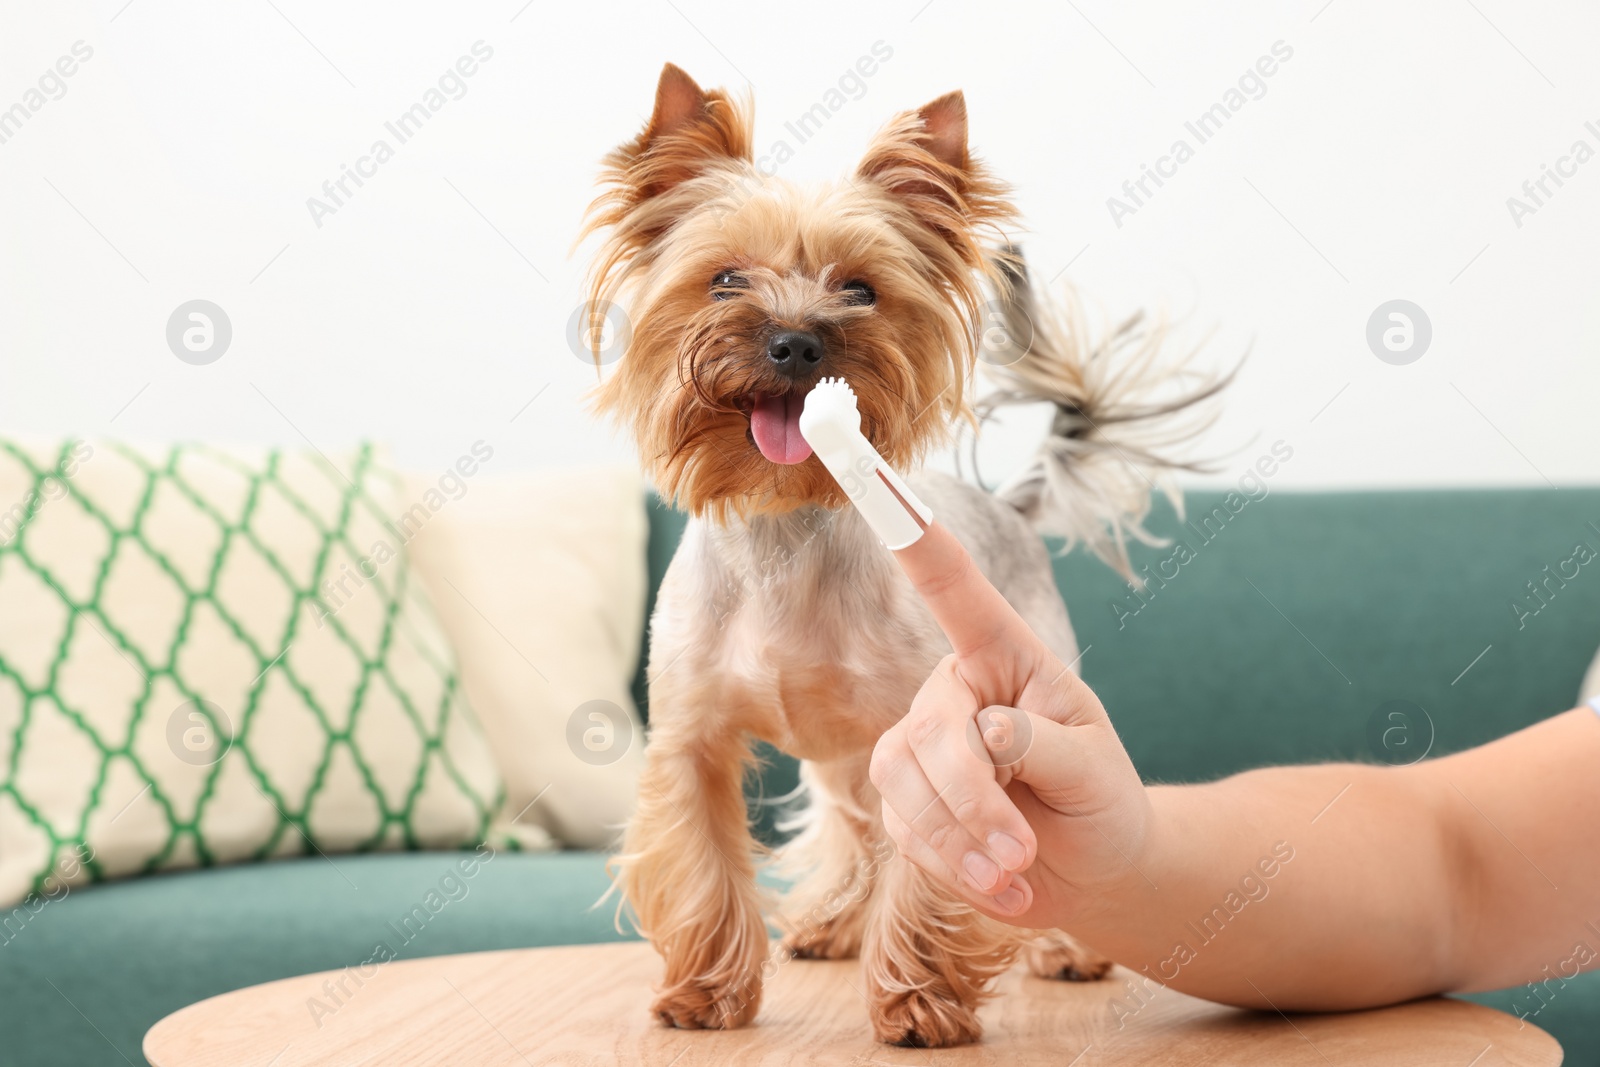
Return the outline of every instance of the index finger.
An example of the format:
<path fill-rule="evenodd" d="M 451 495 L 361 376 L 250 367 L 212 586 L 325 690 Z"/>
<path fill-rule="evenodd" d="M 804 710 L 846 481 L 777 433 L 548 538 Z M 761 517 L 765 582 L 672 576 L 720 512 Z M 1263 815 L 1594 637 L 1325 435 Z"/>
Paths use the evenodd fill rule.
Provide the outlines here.
<path fill-rule="evenodd" d="M 949 640 L 956 655 L 964 658 L 996 642 L 1007 641 L 1026 648 L 1038 640 L 1024 621 L 981 572 L 966 549 L 948 529 L 934 521 L 914 543 L 893 553 Z"/>

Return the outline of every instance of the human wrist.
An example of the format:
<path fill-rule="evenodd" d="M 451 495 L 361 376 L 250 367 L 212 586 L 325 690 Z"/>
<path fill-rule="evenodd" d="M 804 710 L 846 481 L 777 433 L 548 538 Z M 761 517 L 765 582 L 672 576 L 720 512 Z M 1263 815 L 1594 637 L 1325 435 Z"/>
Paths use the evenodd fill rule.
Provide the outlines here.
<path fill-rule="evenodd" d="M 1058 872 L 1046 892 L 1039 894 L 1040 874 L 1024 870 L 1023 875 L 1034 880 L 1036 900 L 1043 896 L 1049 903 L 1028 915 L 1028 926 L 1066 930 L 1077 940 L 1116 961 L 1124 963 L 1141 958 L 1153 947 L 1146 943 L 1153 926 L 1150 918 L 1160 899 L 1149 882 L 1138 872 L 1155 856 L 1148 838 L 1156 831 L 1148 821 L 1138 842 L 1125 842 L 1122 847 L 1130 849 L 1116 864 L 1106 864 L 1101 875 L 1085 880 L 1083 870 Z M 1140 795 L 1140 803 L 1148 806 L 1148 797 Z"/>
<path fill-rule="evenodd" d="M 1152 790 L 1141 783 L 1118 804 L 1119 812 L 1103 812 L 1095 817 L 1096 837 L 1113 846 L 1108 859 L 1095 871 L 1080 869 L 1062 872 L 1069 889 L 1062 897 L 1058 925 L 1073 931 L 1095 929 L 1114 931 L 1143 925 L 1158 878 L 1153 877 L 1154 871 L 1169 863 L 1167 843 L 1173 835 L 1162 821 L 1168 817 L 1152 803 Z"/>

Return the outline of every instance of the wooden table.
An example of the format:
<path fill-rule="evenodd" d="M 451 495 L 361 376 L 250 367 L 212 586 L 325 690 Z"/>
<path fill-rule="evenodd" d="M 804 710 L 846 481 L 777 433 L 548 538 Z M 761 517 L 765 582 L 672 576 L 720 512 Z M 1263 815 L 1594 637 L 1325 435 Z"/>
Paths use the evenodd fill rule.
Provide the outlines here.
<path fill-rule="evenodd" d="M 1391 1067 L 1556 1067 L 1563 1053 L 1550 1036 L 1505 1014 L 1467 1002 L 1435 999 L 1351 1015 L 1282 1015 L 1221 1008 L 1163 989 L 1137 999 L 1129 995 L 1130 973 L 1118 969 L 1108 980 L 1086 984 L 1043 981 L 1014 971 L 1002 978 L 1003 994 L 985 1008 L 986 1035 L 980 1045 L 931 1052 L 878 1045 L 870 1035 L 858 963 L 788 960 L 771 981 L 757 1025 L 728 1033 L 662 1029 L 647 1013 L 650 983 L 661 973 L 658 957 L 643 943 L 624 943 L 469 954 L 387 963 L 361 974 L 353 969 L 288 979 L 228 993 L 185 1008 L 156 1024 L 145 1037 L 144 1052 L 154 1067 L 415 1067 L 427 1064 L 494 1065 L 599 1065 L 866 1064 L 953 1067 L 1002 1064 L 1006 1067 L 1211 1064 L 1333 1067 L 1378 1063 Z"/>

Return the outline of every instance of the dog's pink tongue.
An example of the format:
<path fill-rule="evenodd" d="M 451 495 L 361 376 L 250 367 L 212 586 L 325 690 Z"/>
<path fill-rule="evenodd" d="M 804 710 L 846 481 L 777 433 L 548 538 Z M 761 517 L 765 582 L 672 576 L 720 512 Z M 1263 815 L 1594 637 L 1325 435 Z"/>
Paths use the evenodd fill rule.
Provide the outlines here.
<path fill-rule="evenodd" d="M 756 399 L 751 414 L 751 430 L 755 441 L 763 456 L 771 462 L 790 465 L 802 462 L 812 454 L 812 450 L 799 431 L 799 421 L 804 405 L 804 396 L 796 393 L 778 396 L 763 396 Z"/>

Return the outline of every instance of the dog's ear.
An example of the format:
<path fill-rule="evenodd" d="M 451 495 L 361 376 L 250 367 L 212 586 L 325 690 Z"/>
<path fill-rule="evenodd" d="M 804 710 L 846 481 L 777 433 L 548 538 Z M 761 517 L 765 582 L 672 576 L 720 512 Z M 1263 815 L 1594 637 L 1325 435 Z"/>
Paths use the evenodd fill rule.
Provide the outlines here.
<path fill-rule="evenodd" d="M 661 73 L 651 117 L 640 135 L 608 156 L 606 177 L 625 189 L 635 204 L 659 195 L 717 164 L 752 160 L 751 123 L 748 108 L 732 100 L 723 89 L 703 90 L 684 70 L 668 62 Z"/>
<path fill-rule="evenodd" d="M 602 190 L 589 207 L 578 241 L 598 231 L 606 234 L 590 270 L 588 312 L 592 338 L 598 338 L 605 313 L 631 271 L 650 261 L 659 239 L 702 202 L 704 191 L 692 184 L 693 179 L 719 169 L 746 169 L 752 159 L 752 119 L 748 99 L 735 100 L 722 90 L 704 90 L 682 69 L 668 62 L 661 73 L 651 117 L 641 133 L 606 156 L 601 176 Z"/>
<path fill-rule="evenodd" d="M 670 62 L 664 65 L 658 84 L 654 110 L 642 136 L 646 143 L 691 126 L 704 111 L 708 101 L 707 95 L 685 71 Z"/>
<path fill-rule="evenodd" d="M 917 110 L 898 115 L 885 126 L 873 140 L 858 169 L 858 176 L 876 183 L 909 209 L 917 220 L 944 239 L 967 267 L 982 270 L 989 268 L 981 246 L 974 239 L 974 230 L 1010 219 L 1015 212 L 1008 200 L 1009 190 L 970 155 L 967 140 L 967 112 L 963 93 L 956 91 L 940 97 Z"/>
<path fill-rule="evenodd" d="M 941 164 L 963 171 L 969 166 L 967 113 L 964 94 L 957 89 L 925 105 L 915 113 L 922 119 L 926 150 Z"/>

